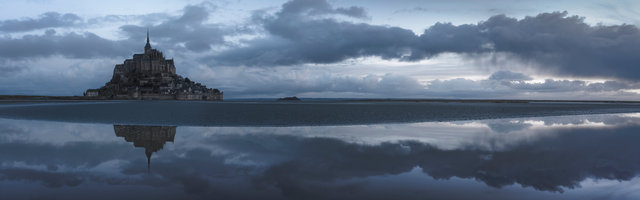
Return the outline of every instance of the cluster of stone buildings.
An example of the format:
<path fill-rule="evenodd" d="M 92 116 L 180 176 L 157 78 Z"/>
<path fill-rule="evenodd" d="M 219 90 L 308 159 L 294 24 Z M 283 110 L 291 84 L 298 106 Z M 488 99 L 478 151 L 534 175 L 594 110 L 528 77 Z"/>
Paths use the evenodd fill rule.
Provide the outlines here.
<path fill-rule="evenodd" d="M 114 69 L 112 79 L 99 89 L 90 89 L 85 92 L 83 96 L 107 99 L 147 99 L 170 100 L 223 100 L 223 94 L 220 90 L 208 88 L 204 85 L 195 82 L 176 74 L 176 70 L 173 59 L 166 59 L 160 51 L 151 48 L 149 41 L 149 35 L 147 32 L 147 42 L 144 48 L 144 54 L 134 54 L 132 59 L 126 59 L 123 64 L 117 64 Z"/>

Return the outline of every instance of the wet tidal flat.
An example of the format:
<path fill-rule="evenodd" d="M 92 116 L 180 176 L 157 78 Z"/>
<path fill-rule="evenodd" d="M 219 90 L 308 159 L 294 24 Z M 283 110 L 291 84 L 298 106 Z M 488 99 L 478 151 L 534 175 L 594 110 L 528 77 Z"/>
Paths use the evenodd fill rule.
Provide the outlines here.
<path fill-rule="evenodd" d="M 283 199 L 639 199 L 640 145 L 640 112 L 634 112 L 633 108 L 603 107 L 594 110 L 558 109 L 550 111 L 571 113 L 537 114 L 471 119 L 434 120 L 378 121 L 367 118 L 356 123 L 336 124 L 329 120 L 300 123 L 261 124 L 208 124 L 202 126 L 180 122 L 162 124 L 156 119 L 132 121 L 128 119 L 112 123 L 97 116 L 93 119 L 47 119 L 42 117 L 15 116 L 6 110 L 29 107 L 8 105 L 0 109 L 0 158 L 0 199 Z M 32 112 L 43 105 L 29 105 Z M 600 113 L 604 111 L 620 111 L 616 113 Z"/>
<path fill-rule="evenodd" d="M 370 102 L 365 101 L 357 102 L 335 101 L 295 102 L 253 101 L 227 102 L 188 101 L 81 101 L 75 102 L 53 101 L 18 103 L 0 102 L 0 117 L 6 118 L 91 123 L 141 125 L 209 126 L 319 126 L 342 125 L 358 125 L 390 123 L 433 122 L 525 117 L 597 114 L 640 112 L 640 103 L 580 103 L 554 102 L 532 103 L 450 102 L 398 102 L 394 101 Z"/>

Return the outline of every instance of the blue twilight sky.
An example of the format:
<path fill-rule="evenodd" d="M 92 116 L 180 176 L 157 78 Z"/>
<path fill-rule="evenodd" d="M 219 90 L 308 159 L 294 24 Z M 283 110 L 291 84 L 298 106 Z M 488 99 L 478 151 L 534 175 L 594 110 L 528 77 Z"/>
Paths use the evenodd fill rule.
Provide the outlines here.
<path fill-rule="evenodd" d="M 88 88 L 98 88 L 110 79 L 114 66 L 142 50 L 145 42 L 146 28 L 150 29 L 152 46 L 164 52 L 165 56 L 175 59 L 178 73 L 193 80 L 224 91 L 227 98 L 276 97 L 296 95 L 300 97 L 445 98 L 588 99 L 640 100 L 640 29 L 640 1 L 574 1 L 560 0 L 538 1 L 500 0 L 488 1 L 466 0 L 312 0 L 269 1 L 255 0 L 197 1 L 78 1 L 36 0 L 16 1 L 0 0 L 0 94 L 79 95 Z"/>

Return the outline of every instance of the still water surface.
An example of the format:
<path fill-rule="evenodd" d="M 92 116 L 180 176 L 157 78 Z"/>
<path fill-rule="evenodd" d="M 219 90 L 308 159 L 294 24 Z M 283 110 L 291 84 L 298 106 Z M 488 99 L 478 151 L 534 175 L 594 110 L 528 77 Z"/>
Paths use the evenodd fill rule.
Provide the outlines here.
<path fill-rule="evenodd" d="M 640 199 L 640 120 L 640 113 L 514 118 L 462 121 L 326 126 L 235 127 L 155 126 L 123 125 L 6 119 L 0 119 L 0 199 L 262 199 Z"/>

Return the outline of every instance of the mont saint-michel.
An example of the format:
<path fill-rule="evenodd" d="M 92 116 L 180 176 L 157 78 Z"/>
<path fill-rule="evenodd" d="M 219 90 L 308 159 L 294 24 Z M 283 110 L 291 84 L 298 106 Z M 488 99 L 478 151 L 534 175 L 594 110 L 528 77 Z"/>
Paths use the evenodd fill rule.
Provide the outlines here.
<path fill-rule="evenodd" d="M 143 54 L 134 54 L 132 59 L 126 59 L 123 64 L 117 64 L 114 69 L 112 79 L 102 87 L 97 89 L 88 89 L 83 96 L 104 99 L 146 99 L 169 100 L 223 100 L 223 92 L 217 89 L 212 89 L 177 74 L 173 59 L 165 59 L 163 53 L 151 47 L 149 39 L 149 34 L 147 31 L 147 39 Z"/>

